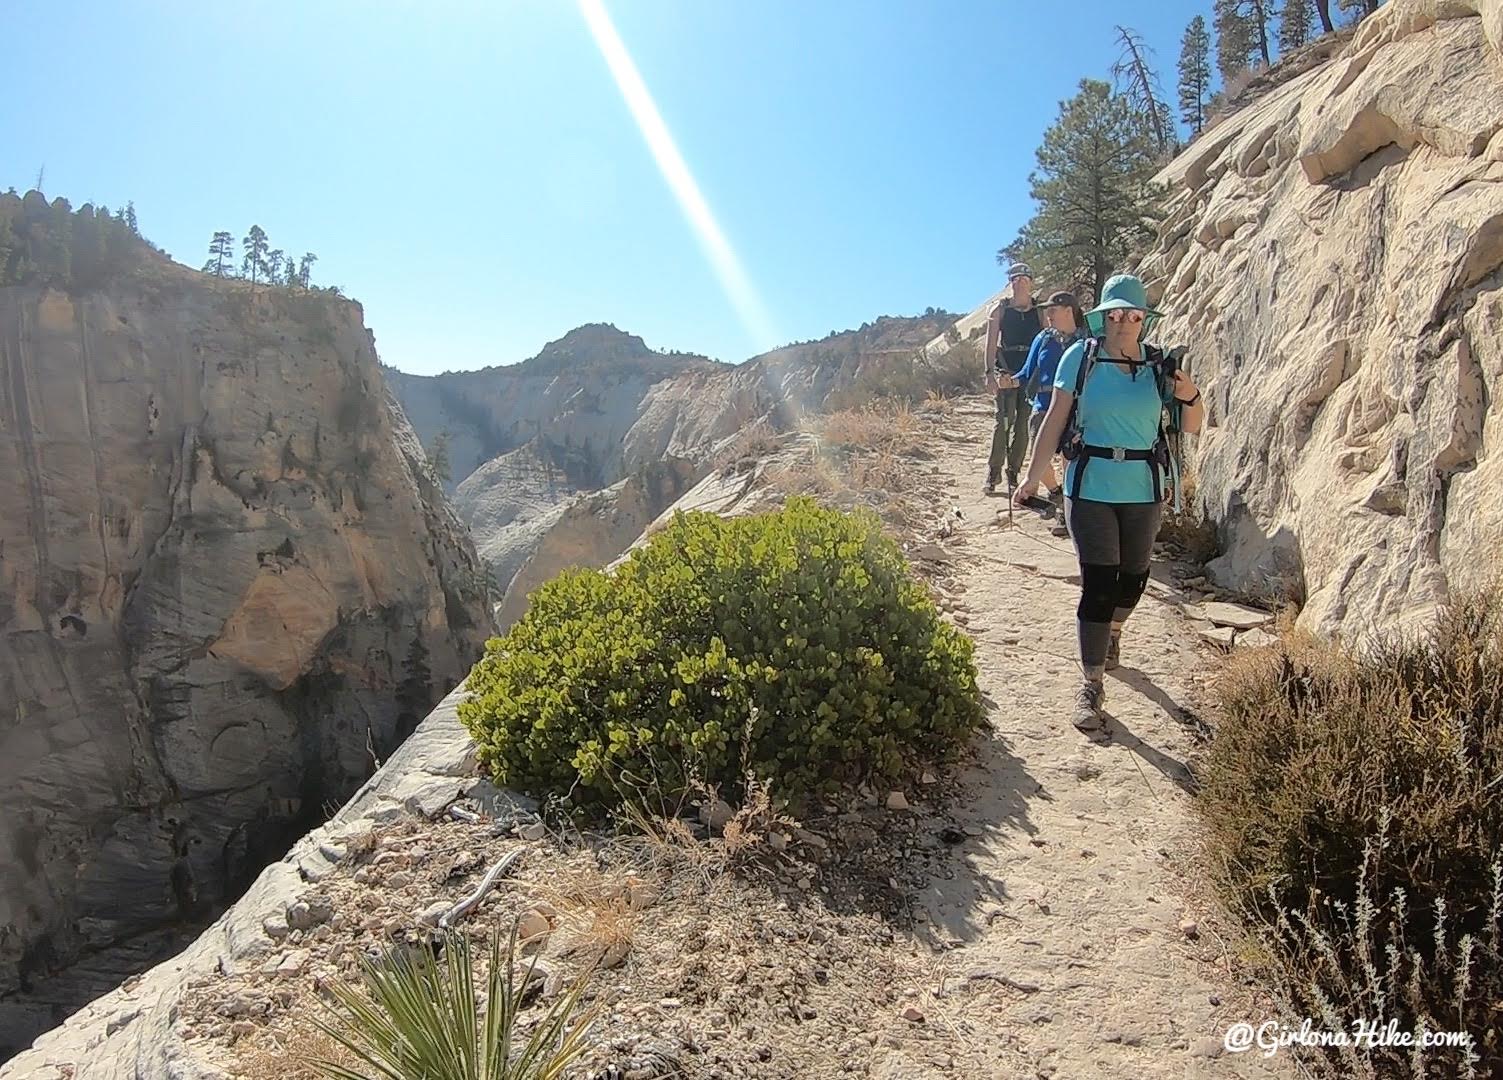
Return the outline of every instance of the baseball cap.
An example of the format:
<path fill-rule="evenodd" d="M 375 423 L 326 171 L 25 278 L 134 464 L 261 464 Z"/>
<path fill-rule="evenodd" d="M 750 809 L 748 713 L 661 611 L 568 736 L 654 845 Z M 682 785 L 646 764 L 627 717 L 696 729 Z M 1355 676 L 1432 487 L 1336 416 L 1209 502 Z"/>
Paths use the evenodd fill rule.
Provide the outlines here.
<path fill-rule="evenodd" d="M 1018 262 L 1012 264 L 1008 272 L 1008 279 L 1011 280 L 1015 278 L 1025 276 L 1031 279 L 1034 275 L 1030 267 L 1026 263 Z"/>
<path fill-rule="evenodd" d="M 1054 293 L 1041 303 L 1040 307 L 1052 307 L 1057 306 L 1074 307 L 1077 301 L 1073 293 L 1061 290 Z"/>

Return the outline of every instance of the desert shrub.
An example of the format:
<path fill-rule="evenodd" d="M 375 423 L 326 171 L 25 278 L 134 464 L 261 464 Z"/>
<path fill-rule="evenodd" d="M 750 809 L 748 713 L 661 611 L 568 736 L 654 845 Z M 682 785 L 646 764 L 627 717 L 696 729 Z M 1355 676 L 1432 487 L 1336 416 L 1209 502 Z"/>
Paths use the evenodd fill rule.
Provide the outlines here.
<path fill-rule="evenodd" d="M 473 696 L 459 707 L 461 718 L 477 740 L 482 763 L 503 782 L 540 792 L 572 792 L 576 801 L 611 804 L 638 791 L 672 795 L 698 783 L 736 794 L 748 780 L 762 780 L 790 800 L 861 778 L 893 779 L 916 759 L 945 760 L 980 725 L 982 714 L 969 639 L 940 619 L 932 602 L 870 513 L 843 514 L 794 497 L 779 511 L 727 520 L 706 514 L 681 514 L 610 576 L 591 570 L 569 571 L 534 592 L 527 615 L 503 638 L 492 640 L 469 681 Z"/>
<path fill-rule="evenodd" d="M 1355 651 L 1299 634 L 1288 635 L 1278 647 L 1232 658 L 1219 686 L 1224 717 L 1207 758 L 1200 801 L 1212 874 L 1229 906 L 1264 930 L 1279 978 L 1293 999 L 1353 1018 L 1398 1019 L 1401 1029 L 1471 1030 L 1484 1059 L 1502 1065 L 1495 1031 L 1503 1000 L 1503 965 L 1497 940 L 1498 861 L 1503 835 L 1503 591 L 1493 588 L 1454 602 L 1424 634 L 1385 636 Z"/>

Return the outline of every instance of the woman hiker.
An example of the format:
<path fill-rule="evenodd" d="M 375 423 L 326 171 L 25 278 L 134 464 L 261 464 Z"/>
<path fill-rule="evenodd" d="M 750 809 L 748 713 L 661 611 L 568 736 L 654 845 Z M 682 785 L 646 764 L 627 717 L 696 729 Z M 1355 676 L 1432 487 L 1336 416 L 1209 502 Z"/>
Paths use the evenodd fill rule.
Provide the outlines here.
<path fill-rule="evenodd" d="M 985 346 L 985 383 L 987 390 L 995 395 L 997 411 L 987 476 L 983 489 L 985 494 L 993 495 L 1005 465 L 1009 492 L 1016 488 L 1027 447 L 1026 421 L 1028 406 L 1025 396 L 1015 383 L 1011 389 L 1002 387 L 1002 379 L 1019 371 L 1025 360 L 1032 342 L 1042 328 L 1039 310 L 1033 302 L 1033 282 L 1031 269 L 1021 262 L 1012 264 L 1008 273 L 1011 295 L 992 310 L 988 322 Z"/>
<path fill-rule="evenodd" d="M 1028 420 L 1029 443 L 1035 443 L 1051 400 L 1059 361 L 1068 347 L 1085 335 L 1085 319 L 1075 296 L 1067 291 L 1056 291 L 1041 307 L 1047 326 L 1035 337 L 1024 364 L 1014 377 L 1001 379 L 1001 386 L 1022 386 L 1033 392 L 1032 407 Z M 1056 521 L 1051 530 L 1056 536 L 1067 536 L 1063 503 L 1062 489 L 1056 488 L 1051 494 L 1051 500 L 1056 502 Z M 1052 453 L 1049 476 L 1053 476 Z"/>
<path fill-rule="evenodd" d="M 1149 308 L 1143 283 L 1132 275 L 1117 275 L 1106 281 L 1100 303 L 1085 316 L 1091 338 L 1071 345 L 1061 358 L 1049 407 L 1035 442 L 1028 476 L 1014 494 L 1015 505 L 1037 494 L 1042 479 L 1051 471 L 1050 459 L 1070 423 L 1072 407 L 1079 392 L 1074 428 L 1079 437 L 1065 474 L 1066 516 L 1080 565 L 1081 595 L 1076 614 L 1083 681 L 1075 700 L 1072 722 L 1083 731 L 1101 727 L 1105 671 L 1118 665 L 1121 629 L 1141 597 L 1147 584 L 1152 546 L 1159 530 L 1169 457 L 1163 442 L 1161 415 L 1165 406 L 1178 411 L 1177 429 L 1194 434 L 1202 428 L 1204 410 L 1200 392 L 1188 374 L 1178 370 L 1161 386 L 1143 338 L 1147 320 L 1160 314 Z"/>

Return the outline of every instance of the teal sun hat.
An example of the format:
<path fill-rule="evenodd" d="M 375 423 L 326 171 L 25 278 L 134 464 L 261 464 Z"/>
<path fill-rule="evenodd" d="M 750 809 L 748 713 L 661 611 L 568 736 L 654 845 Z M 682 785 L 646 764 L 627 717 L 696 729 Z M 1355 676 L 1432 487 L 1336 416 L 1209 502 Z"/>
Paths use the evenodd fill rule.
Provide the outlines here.
<path fill-rule="evenodd" d="M 1146 288 L 1138 277 L 1126 274 L 1119 274 L 1108 279 L 1103 288 L 1100 302 L 1092 309 L 1086 313 L 1087 323 L 1092 335 L 1099 336 L 1104 332 L 1104 313 L 1111 310 L 1132 309 L 1145 311 L 1143 334 L 1147 333 L 1149 327 L 1162 317 L 1162 313 L 1151 308 L 1148 302 Z"/>

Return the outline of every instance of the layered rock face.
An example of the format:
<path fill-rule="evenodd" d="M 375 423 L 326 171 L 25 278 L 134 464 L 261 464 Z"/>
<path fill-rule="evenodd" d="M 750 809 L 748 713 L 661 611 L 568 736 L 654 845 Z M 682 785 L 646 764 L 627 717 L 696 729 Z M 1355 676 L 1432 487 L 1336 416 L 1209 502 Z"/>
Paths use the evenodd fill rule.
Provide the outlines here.
<path fill-rule="evenodd" d="M 1352 632 L 1422 616 L 1454 591 L 1480 583 L 1496 567 L 1495 542 L 1503 533 L 1503 418 L 1497 403 L 1503 367 L 1503 5 L 1495 0 L 1391 0 L 1332 61 L 1294 78 L 1202 135 L 1160 177 L 1175 194 L 1163 241 L 1141 270 L 1170 316 L 1158 337 L 1191 345 L 1193 371 L 1208 398 L 1208 429 L 1198 445 L 1199 490 L 1223 535 L 1225 554 L 1211 566 L 1216 580 L 1241 589 L 1304 596 L 1303 620 L 1315 630 Z"/>
<path fill-rule="evenodd" d="M 0 292 L 0 868 L 0 1051 L 23 1045 L 66 1012 L 161 954 L 169 928 L 199 922 L 246 886 L 263 865 L 347 796 L 468 670 L 490 629 L 482 569 L 461 527 L 427 477 L 421 447 L 386 388 L 359 306 L 324 294 L 297 294 L 213 280 L 156 259 L 103 289 L 75 294 L 18 286 Z"/>

